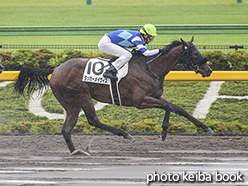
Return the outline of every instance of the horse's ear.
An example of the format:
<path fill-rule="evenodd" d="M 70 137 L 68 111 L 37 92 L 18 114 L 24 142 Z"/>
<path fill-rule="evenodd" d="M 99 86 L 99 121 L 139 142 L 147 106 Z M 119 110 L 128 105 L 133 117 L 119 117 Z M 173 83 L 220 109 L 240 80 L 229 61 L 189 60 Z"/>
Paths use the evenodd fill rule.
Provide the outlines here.
<path fill-rule="evenodd" d="M 193 43 L 194 39 L 194 37 L 193 35 L 190 41 L 190 43 Z"/>
<path fill-rule="evenodd" d="M 189 44 L 181 38 L 180 39 L 181 41 L 184 46 L 189 46 Z"/>

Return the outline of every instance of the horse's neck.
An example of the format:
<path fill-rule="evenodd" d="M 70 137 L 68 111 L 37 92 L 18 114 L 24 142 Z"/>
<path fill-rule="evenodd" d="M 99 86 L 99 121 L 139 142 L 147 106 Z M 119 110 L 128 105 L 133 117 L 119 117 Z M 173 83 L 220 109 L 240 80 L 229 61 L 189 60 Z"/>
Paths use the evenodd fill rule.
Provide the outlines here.
<path fill-rule="evenodd" d="M 163 80 L 164 78 L 169 72 L 177 63 L 180 60 L 182 47 L 181 45 L 176 47 L 175 47 L 170 51 L 168 53 L 164 54 L 153 63 L 152 63 L 150 68 L 152 71 L 154 73 L 161 79 Z"/>

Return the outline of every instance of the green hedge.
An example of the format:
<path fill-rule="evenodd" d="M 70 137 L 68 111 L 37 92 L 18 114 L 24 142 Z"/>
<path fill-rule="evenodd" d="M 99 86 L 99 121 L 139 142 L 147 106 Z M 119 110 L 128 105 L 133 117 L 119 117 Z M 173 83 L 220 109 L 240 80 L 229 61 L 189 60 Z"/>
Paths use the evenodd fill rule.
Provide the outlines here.
<path fill-rule="evenodd" d="M 231 52 L 226 54 L 220 51 L 216 51 L 212 52 L 204 52 L 203 55 L 209 59 L 209 65 L 215 70 L 248 70 L 248 53 L 247 53 L 244 51 L 237 51 Z"/>
<path fill-rule="evenodd" d="M 19 70 L 23 67 L 27 67 L 48 68 L 53 68 L 58 66 L 68 60 L 72 58 L 90 58 L 101 57 L 105 58 L 109 57 L 108 55 L 104 54 L 95 55 L 82 53 L 81 51 L 75 50 L 66 50 L 60 53 L 56 53 L 47 49 L 41 49 L 33 51 L 34 50 L 24 49 L 19 49 L 19 50 L 8 52 L 0 52 L 0 63 L 5 66 L 5 70 Z"/>
<path fill-rule="evenodd" d="M 53 52 L 47 49 L 40 49 L 35 51 L 26 49 L 20 49 L 16 51 L 0 52 L 0 63 L 4 65 L 6 70 L 19 70 L 24 67 L 53 68 L 63 63 L 69 59 L 74 58 L 93 58 L 98 57 L 109 58 L 109 55 L 103 54 L 94 55 L 90 53 L 86 54 L 80 51 L 76 50 L 66 50 L 62 52 L 58 53 Z M 248 70 L 248 54 L 244 51 L 237 51 L 231 52 L 226 54 L 220 51 L 209 51 L 207 52 L 203 52 L 203 56 L 208 58 L 210 66 L 214 70 Z M 182 70 L 182 66 L 181 68 L 180 65 L 174 68 L 174 70 Z"/>

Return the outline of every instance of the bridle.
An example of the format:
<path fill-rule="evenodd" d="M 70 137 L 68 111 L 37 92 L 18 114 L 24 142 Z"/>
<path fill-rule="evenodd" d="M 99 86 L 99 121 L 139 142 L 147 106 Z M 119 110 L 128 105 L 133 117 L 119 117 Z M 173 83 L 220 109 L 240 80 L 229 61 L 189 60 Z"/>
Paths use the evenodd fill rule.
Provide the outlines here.
<path fill-rule="evenodd" d="M 187 46 L 184 46 L 183 44 L 182 50 L 182 54 L 180 60 L 183 65 L 184 63 L 185 68 L 188 69 L 195 71 L 197 73 L 199 73 L 201 71 L 199 67 L 200 66 L 208 61 L 208 59 L 203 57 L 202 55 L 193 43 L 188 43 L 191 45 Z M 192 55 L 193 51 L 197 51 L 197 53 L 198 57 L 194 59 L 189 55 Z"/>

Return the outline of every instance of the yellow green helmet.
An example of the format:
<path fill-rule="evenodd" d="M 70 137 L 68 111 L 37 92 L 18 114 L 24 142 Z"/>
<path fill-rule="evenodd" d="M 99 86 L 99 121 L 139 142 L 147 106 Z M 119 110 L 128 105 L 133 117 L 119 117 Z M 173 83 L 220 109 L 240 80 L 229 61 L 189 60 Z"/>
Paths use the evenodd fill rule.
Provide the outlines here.
<path fill-rule="evenodd" d="M 140 30 L 141 33 L 143 34 L 147 34 L 153 36 L 157 36 L 156 29 L 157 28 L 153 25 L 151 24 L 147 24 L 143 26 Z"/>

